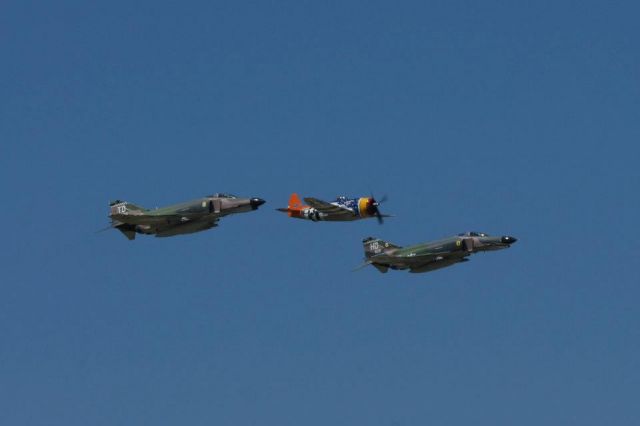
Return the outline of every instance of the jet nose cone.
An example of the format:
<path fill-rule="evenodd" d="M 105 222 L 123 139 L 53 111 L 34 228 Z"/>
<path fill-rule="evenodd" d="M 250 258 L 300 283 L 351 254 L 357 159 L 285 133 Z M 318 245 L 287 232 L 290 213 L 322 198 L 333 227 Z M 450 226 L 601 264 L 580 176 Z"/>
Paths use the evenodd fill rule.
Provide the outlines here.
<path fill-rule="evenodd" d="M 258 208 L 259 206 L 263 205 L 266 201 L 262 199 L 258 198 L 251 198 L 250 200 L 250 204 L 251 206 L 254 210 Z"/>
<path fill-rule="evenodd" d="M 512 244 L 516 242 L 517 240 L 517 238 L 510 236 L 503 236 L 502 239 L 502 243 L 507 244 Z"/>

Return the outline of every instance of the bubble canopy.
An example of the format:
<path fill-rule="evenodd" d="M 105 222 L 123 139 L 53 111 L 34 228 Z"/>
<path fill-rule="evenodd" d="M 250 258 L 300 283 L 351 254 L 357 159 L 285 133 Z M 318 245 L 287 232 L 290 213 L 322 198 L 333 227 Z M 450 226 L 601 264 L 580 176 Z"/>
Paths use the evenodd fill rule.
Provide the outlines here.
<path fill-rule="evenodd" d="M 231 194 L 225 193 L 215 193 L 213 194 L 208 196 L 208 197 L 215 198 L 222 198 L 235 199 L 238 197 L 236 196 Z"/>
<path fill-rule="evenodd" d="M 462 233 L 458 234 L 458 236 L 477 237 L 485 237 L 489 236 L 489 234 L 480 232 L 476 232 L 470 231 L 471 232 Z"/>

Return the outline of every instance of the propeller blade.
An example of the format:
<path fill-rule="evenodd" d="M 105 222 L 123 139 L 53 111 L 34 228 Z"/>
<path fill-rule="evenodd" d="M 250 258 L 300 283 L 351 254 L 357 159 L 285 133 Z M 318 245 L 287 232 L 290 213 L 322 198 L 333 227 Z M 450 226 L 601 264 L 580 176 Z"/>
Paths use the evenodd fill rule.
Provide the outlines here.
<path fill-rule="evenodd" d="M 375 199 L 375 197 L 372 191 L 369 193 L 371 194 L 369 199 L 372 207 L 373 209 L 373 213 L 376 217 L 378 221 L 379 224 L 383 224 L 384 222 L 383 216 L 381 214 L 379 209 L 379 205 L 387 200 L 387 195 L 385 194 L 379 201 Z"/>

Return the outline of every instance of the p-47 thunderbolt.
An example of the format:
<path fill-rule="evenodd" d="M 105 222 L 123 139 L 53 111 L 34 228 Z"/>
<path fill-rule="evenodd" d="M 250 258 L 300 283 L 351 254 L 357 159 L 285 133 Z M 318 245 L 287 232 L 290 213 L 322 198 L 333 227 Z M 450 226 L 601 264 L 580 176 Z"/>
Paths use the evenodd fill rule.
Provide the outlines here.
<path fill-rule="evenodd" d="M 351 199 L 340 195 L 334 202 L 327 202 L 314 198 L 304 198 L 305 205 L 300 200 L 297 194 L 295 192 L 290 196 L 288 208 L 278 208 L 277 210 L 287 213 L 289 217 L 304 219 L 315 221 L 352 221 L 367 218 L 376 217 L 379 223 L 383 223 L 383 218 L 391 216 L 381 214 L 379 210 L 379 206 L 383 199 L 379 202 L 372 196 Z"/>
<path fill-rule="evenodd" d="M 383 273 L 387 273 L 388 269 L 401 270 L 408 270 L 413 273 L 428 272 L 470 260 L 467 258 L 473 253 L 503 249 L 509 247 L 518 240 L 511 236 L 490 236 L 484 233 L 468 232 L 441 240 L 405 247 L 401 247 L 379 239 L 370 237 L 363 241 L 366 260 L 362 267 L 371 265 Z"/>
<path fill-rule="evenodd" d="M 255 210 L 266 201 L 259 198 L 240 198 L 229 194 L 218 193 L 201 198 L 178 204 L 151 210 L 123 201 L 117 200 L 110 203 L 110 211 L 111 227 L 119 230 L 130 240 L 134 239 L 136 234 L 153 234 L 157 237 L 166 237 L 203 231 L 216 226 L 219 219 L 224 216 L 237 213 L 249 212 Z"/>

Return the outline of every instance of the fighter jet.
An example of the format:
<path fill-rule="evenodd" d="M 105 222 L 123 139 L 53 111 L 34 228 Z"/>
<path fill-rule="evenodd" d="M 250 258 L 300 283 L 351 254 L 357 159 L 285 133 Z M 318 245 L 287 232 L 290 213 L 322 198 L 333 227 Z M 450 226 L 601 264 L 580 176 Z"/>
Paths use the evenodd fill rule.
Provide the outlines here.
<path fill-rule="evenodd" d="M 287 213 L 289 217 L 309 220 L 314 221 L 350 221 L 368 218 L 376 217 L 379 223 L 383 224 L 383 218 L 391 216 L 381 214 L 379 210 L 380 203 L 384 202 L 386 198 L 376 201 L 373 195 L 369 197 L 349 198 L 342 196 L 337 197 L 335 201 L 331 202 L 327 202 L 314 198 L 304 198 L 306 205 L 301 202 L 297 194 L 294 193 L 290 196 L 288 208 L 279 208 L 276 210 Z"/>
<path fill-rule="evenodd" d="M 149 235 L 153 234 L 157 237 L 166 237 L 203 231 L 215 227 L 220 218 L 232 214 L 254 211 L 265 202 L 262 198 L 240 198 L 230 194 L 220 193 L 215 194 L 178 204 L 151 210 L 123 201 L 117 200 L 110 203 L 110 215 L 111 223 L 110 228 L 119 229 L 130 241 L 135 238 L 136 233 Z"/>
<path fill-rule="evenodd" d="M 365 262 L 361 267 L 371 265 L 384 274 L 390 269 L 399 270 L 408 270 L 413 273 L 427 272 L 446 267 L 459 263 L 469 261 L 468 257 L 473 253 L 503 249 L 509 247 L 518 240 L 511 236 L 490 236 L 486 233 L 468 232 L 441 240 L 404 247 L 404 248 L 376 238 L 370 237 L 363 240 L 365 256 Z"/>

